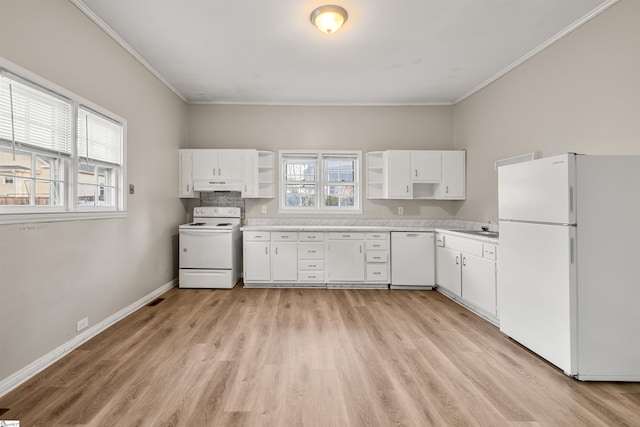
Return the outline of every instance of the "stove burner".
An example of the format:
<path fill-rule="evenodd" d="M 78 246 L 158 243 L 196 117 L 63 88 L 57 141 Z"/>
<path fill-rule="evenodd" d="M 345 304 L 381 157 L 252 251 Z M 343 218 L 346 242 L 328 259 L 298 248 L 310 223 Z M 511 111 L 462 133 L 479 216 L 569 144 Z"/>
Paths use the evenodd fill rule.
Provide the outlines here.
<path fill-rule="evenodd" d="M 200 226 L 207 225 L 203 222 L 195 222 L 190 224 L 192 226 Z"/>
<path fill-rule="evenodd" d="M 233 224 L 229 223 L 222 223 L 215 225 L 218 227 L 230 226 Z"/>

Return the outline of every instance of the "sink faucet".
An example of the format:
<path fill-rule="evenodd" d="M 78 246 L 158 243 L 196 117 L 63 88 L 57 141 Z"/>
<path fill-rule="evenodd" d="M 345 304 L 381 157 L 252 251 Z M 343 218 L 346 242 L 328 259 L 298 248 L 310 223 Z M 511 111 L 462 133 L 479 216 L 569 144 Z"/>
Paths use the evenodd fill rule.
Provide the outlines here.
<path fill-rule="evenodd" d="M 489 227 L 487 226 L 481 226 L 481 230 L 484 231 L 488 231 L 489 229 Z"/>

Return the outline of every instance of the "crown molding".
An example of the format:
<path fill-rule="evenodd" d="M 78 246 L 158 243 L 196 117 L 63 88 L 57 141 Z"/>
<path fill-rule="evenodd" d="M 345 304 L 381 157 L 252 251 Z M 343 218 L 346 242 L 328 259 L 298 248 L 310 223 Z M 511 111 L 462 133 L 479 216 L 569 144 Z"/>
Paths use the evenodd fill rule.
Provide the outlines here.
<path fill-rule="evenodd" d="M 532 50 L 485 81 L 462 95 L 453 102 L 454 105 L 459 103 L 483 89 L 542 51 L 578 28 L 603 12 L 620 1 L 618 0 L 609 0 L 601 5 L 597 8 L 578 20 L 568 27 Z"/>
<path fill-rule="evenodd" d="M 184 102 L 188 103 L 187 99 L 159 72 L 153 67 L 132 47 L 123 39 L 105 22 L 98 16 L 81 0 L 69 0 L 73 4 L 123 48 L 131 55 L 142 65 L 146 68 L 161 82 Z"/>

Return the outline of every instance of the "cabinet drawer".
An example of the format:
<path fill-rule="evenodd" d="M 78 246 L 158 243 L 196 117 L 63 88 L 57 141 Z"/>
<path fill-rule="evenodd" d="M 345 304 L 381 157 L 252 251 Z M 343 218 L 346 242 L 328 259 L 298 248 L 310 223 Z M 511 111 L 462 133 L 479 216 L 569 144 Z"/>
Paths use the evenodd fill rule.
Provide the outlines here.
<path fill-rule="evenodd" d="M 366 269 L 366 281 L 377 281 L 388 282 L 388 264 L 367 264 Z"/>
<path fill-rule="evenodd" d="M 366 255 L 366 262 L 369 263 L 384 263 L 388 262 L 388 253 L 386 252 L 367 252 Z"/>
<path fill-rule="evenodd" d="M 324 270 L 324 260 L 299 260 L 298 264 L 300 270 Z"/>
<path fill-rule="evenodd" d="M 382 232 L 378 233 L 366 233 L 365 238 L 368 240 L 386 240 L 388 236 L 388 233 Z"/>
<path fill-rule="evenodd" d="M 271 232 L 271 241 L 297 241 L 297 232 Z"/>
<path fill-rule="evenodd" d="M 347 232 L 343 233 L 329 233 L 329 239 L 334 240 L 363 240 L 364 238 L 364 233 L 352 233 Z"/>
<path fill-rule="evenodd" d="M 301 260 L 311 260 L 324 259 L 324 243 L 298 243 L 298 258 Z"/>
<path fill-rule="evenodd" d="M 251 241 L 269 241 L 271 237 L 271 233 L 269 232 L 251 231 L 244 231 L 243 234 L 244 240 Z"/>
<path fill-rule="evenodd" d="M 299 241 L 323 241 L 324 239 L 324 233 L 299 232 Z"/>
<path fill-rule="evenodd" d="M 451 235 L 447 235 L 444 243 L 445 247 L 463 252 L 480 257 L 484 256 L 483 255 L 483 242 L 468 238 L 455 236 Z"/>
<path fill-rule="evenodd" d="M 324 282 L 324 272 L 322 271 L 300 271 L 298 275 L 298 280 L 302 282 Z"/>
<path fill-rule="evenodd" d="M 488 244 L 484 243 L 486 244 L 483 244 L 483 250 L 484 258 L 492 260 L 496 261 L 497 257 L 497 249 L 496 245 Z"/>
<path fill-rule="evenodd" d="M 377 251 L 386 250 L 388 249 L 388 245 L 386 240 L 374 240 L 372 241 L 366 241 L 366 250 L 369 251 Z"/>

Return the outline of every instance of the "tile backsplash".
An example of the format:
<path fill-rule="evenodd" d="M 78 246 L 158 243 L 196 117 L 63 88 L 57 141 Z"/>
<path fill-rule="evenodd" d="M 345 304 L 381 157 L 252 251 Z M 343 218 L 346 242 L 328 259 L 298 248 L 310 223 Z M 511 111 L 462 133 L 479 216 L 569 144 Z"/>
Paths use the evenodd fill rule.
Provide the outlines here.
<path fill-rule="evenodd" d="M 237 207 L 241 208 L 241 218 L 245 219 L 245 200 L 241 197 L 241 193 L 237 191 L 226 191 L 222 192 L 200 192 L 200 206 L 208 206 L 231 207 Z"/>

